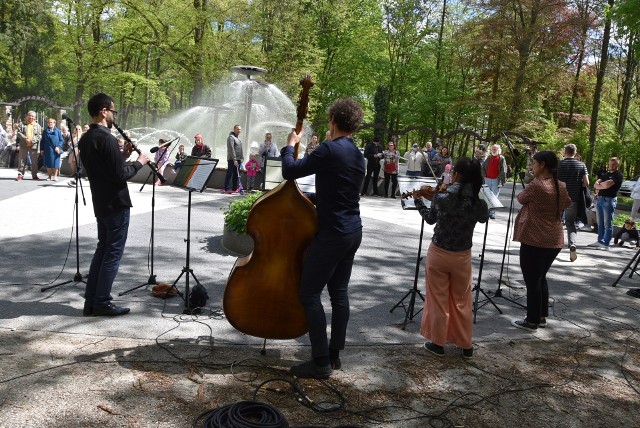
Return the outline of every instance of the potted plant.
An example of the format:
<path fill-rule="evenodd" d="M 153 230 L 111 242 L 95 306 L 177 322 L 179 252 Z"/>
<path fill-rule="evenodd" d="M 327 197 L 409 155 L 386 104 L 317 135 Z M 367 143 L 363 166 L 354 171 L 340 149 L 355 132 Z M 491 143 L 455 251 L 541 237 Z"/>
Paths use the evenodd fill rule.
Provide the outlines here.
<path fill-rule="evenodd" d="M 254 203 L 263 193 L 259 191 L 254 191 L 241 198 L 234 198 L 229 204 L 227 208 L 223 208 L 224 223 L 222 243 L 223 247 L 230 251 L 243 255 L 249 255 L 253 249 L 253 241 L 251 237 L 246 234 L 246 226 L 249 213 Z"/>

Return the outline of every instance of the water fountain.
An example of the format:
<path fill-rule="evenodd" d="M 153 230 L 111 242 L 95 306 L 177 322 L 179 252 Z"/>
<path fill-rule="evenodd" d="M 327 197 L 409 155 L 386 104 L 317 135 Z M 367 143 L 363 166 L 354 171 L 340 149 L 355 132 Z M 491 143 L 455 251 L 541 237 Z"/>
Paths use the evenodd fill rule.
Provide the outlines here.
<path fill-rule="evenodd" d="M 226 164 L 226 139 L 236 123 L 242 126 L 241 140 L 244 144 L 245 160 L 250 152 L 257 153 L 259 144 L 264 140 L 264 133 L 271 132 L 274 140 L 280 149 L 285 144 L 287 136 L 296 123 L 296 109 L 292 101 L 274 85 L 255 78 L 267 72 L 263 68 L 251 66 L 237 66 L 232 68 L 233 73 L 225 80 L 215 85 L 210 95 L 204 97 L 203 105 L 194 107 L 162 120 L 162 124 L 156 124 L 157 128 L 169 129 L 174 131 L 166 131 L 150 128 L 148 134 L 144 134 L 142 129 L 132 129 L 132 136 L 138 138 L 142 149 L 147 149 L 158 143 L 156 139 L 181 135 L 181 144 L 185 144 L 185 151 L 189 154 L 194 143 L 194 134 L 202 134 L 205 143 L 212 149 L 212 157 L 220 159 L 223 168 Z M 311 134 L 307 128 L 305 133 L 309 139 Z"/>

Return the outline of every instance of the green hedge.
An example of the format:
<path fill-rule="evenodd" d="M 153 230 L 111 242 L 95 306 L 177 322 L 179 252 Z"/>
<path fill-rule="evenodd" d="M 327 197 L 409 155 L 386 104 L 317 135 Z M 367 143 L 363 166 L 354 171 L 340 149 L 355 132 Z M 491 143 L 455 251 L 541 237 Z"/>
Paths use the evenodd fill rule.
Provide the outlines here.
<path fill-rule="evenodd" d="M 234 198 L 229 204 L 228 208 L 220 208 L 225 210 L 224 217 L 225 226 L 236 233 L 242 234 L 246 233 L 246 225 L 249 213 L 254 203 L 263 193 L 259 191 L 255 191 L 241 198 Z"/>

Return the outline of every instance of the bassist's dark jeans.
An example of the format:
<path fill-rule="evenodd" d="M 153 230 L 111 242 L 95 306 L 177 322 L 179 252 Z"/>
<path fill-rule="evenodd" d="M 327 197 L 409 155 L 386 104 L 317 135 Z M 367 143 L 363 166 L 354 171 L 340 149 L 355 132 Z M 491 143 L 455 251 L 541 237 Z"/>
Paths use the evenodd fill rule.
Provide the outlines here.
<path fill-rule="evenodd" d="M 349 307 L 348 286 L 355 254 L 360 245 L 362 238 L 362 230 L 350 234 L 342 235 L 316 236 L 306 252 L 303 267 L 299 296 L 305 312 L 305 316 L 309 330 L 309 336 L 312 348 L 312 355 L 314 359 L 329 357 L 329 349 L 338 350 L 343 350 L 346 338 L 346 331 L 350 312 Z M 329 343 L 327 336 L 327 322 L 321 299 L 321 294 L 326 284 L 330 297 L 332 310 L 331 319 L 331 339 Z"/>

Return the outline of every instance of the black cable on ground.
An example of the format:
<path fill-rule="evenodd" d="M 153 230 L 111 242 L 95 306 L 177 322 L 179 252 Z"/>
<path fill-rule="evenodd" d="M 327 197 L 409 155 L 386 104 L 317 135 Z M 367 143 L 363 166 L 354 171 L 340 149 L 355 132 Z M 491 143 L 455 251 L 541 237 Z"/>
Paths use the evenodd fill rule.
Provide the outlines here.
<path fill-rule="evenodd" d="M 268 404 L 255 401 L 240 401 L 235 403 L 204 412 L 194 419 L 193 427 L 198 428 L 287 428 L 290 426 L 284 416 L 274 407 Z"/>

